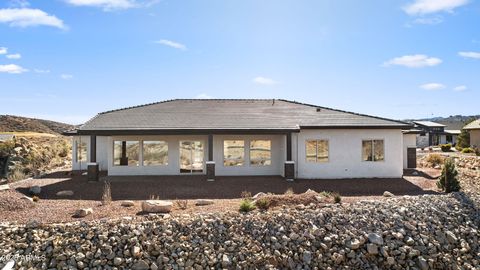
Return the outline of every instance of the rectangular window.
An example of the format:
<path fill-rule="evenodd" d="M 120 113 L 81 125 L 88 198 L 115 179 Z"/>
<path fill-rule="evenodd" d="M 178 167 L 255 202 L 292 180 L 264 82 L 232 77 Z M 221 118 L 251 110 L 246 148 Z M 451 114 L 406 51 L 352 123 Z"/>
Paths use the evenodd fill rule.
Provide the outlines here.
<path fill-rule="evenodd" d="M 245 150 L 244 141 L 242 140 L 224 140 L 224 166 L 243 166 L 244 164 L 244 160 Z"/>
<path fill-rule="evenodd" d="M 250 142 L 250 163 L 251 165 L 260 166 L 266 166 L 271 165 L 271 141 L 269 140 L 253 140 L 251 141 Z"/>
<path fill-rule="evenodd" d="M 87 146 L 86 142 L 81 142 L 76 141 L 76 162 L 86 162 L 87 160 Z"/>
<path fill-rule="evenodd" d="M 362 160 L 365 161 L 383 161 L 384 159 L 384 140 L 363 140 L 362 143 Z"/>
<path fill-rule="evenodd" d="M 114 154 L 113 152 L 114 160 L 114 166 L 139 166 L 139 150 L 140 145 L 139 141 L 114 141 Z"/>
<path fill-rule="evenodd" d="M 168 165 L 168 143 L 164 141 L 144 141 L 143 144 L 143 165 L 145 166 L 149 166 Z"/>
<path fill-rule="evenodd" d="M 328 162 L 329 160 L 329 144 L 328 140 L 307 140 L 306 143 L 306 161 L 309 162 L 314 162 L 319 163 Z"/>

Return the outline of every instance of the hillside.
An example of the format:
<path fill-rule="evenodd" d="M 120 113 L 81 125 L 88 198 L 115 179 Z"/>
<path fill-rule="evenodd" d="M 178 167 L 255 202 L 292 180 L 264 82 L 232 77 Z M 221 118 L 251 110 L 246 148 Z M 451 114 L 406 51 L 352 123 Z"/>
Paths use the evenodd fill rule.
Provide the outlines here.
<path fill-rule="evenodd" d="M 461 115 L 453 115 L 455 116 L 443 117 L 436 117 L 420 119 L 416 119 L 416 120 L 421 121 L 431 121 L 439 123 L 447 126 L 446 129 L 453 130 L 460 130 L 465 124 L 465 123 L 471 119 L 479 119 L 480 115 L 465 116 Z"/>
<path fill-rule="evenodd" d="M 17 116 L 5 115 L 0 115 L 0 132 L 33 132 L 54 134 L 56 135 L 60 134 L 64 131 L 69 130 L 76 126 L 63 123 L 53 121 L 38 119 Z"/>

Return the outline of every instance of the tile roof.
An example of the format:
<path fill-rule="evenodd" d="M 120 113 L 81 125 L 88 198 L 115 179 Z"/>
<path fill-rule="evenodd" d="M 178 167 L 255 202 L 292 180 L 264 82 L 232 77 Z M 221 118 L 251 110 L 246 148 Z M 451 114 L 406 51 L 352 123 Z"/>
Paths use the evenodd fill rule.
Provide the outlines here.
<path fill-rule="evenodd" d="M 464 127 L 462 128 L 468 130 L 476 129 L 480 129 L 480 119 L 478 119 L 470 123 Z"/>
<path fill-rule="evenodd" d="M 344 127 L 374 127 L 409 128 L 410 124 L 400 121 L 360 114 L 280 99 L 175 99 L 100 113 L 80 127 L 80 131 L 97 130 L 166 130 L 199 129 L 211 130 L 220 129 L 263 129 L 270 130 L 280 129 L 297 130 L 301 127 L 335 127 L 339 128 Z"/>

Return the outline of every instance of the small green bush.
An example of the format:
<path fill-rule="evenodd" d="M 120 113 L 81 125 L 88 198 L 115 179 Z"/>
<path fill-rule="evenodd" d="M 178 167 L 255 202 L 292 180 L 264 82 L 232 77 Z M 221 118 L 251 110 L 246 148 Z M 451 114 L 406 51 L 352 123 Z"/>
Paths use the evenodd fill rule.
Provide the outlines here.
<path fill-rule="evenodd" d="M 253 202 L 249 199 L 243 199 L 241 202 L 239 211 L 244 213 L 249 212 L 255 209 L 256 208 Z"/>
<path fill-rule="evenodd" d="M 458 173 L 455 167 L 455 163 L 453 159 L 451 158 L 450 158 L 446 160 L 442 170 L 441 176 L 437 182 L 437 187 L 443 190 L 447 193 L 448 193 L 461 190 L 460 189 L 460 184 L 457 178 Z"/>
<path fill-rule="evenodd" d="M 271 203 L 270 199 L 266 198 L 262 198 L 258 199 L 255 203 L 256 207 L 257 207 L 261 210 L 268 210 L 269 206 L 270 208 Z"/>
<path fill-rule="evenodd" d="M 33 202 L 39 202 L 40 198 L 37 196 L 33 196 L 32 198 Z"/>
<path fill-rule="evenodd" d="M 341 203 L 341 196 L 338 192 L 334 192 L 333 194 L 332 192 L 333 199 L 334 197 L 334 202 L 338 204 Z"/>
<path fill-rule="evenodd" d="M 461 152 L 464 153 L 475 153 L 475 150 L 473 148 L 467 147 L 468 148 L 463 148 Z"/>
<path fill-rule="evenodd" d="M 444 152 L 449 152 L 451 150 L 452 146 L 451 144 L 442 144 L 441 147 L 441 151 Z"/>

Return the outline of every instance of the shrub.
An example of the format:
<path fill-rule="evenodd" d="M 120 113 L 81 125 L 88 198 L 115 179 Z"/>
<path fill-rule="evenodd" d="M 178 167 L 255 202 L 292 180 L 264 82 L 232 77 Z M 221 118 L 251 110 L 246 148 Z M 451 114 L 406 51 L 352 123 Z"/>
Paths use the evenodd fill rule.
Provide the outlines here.
<path fill-rule="evenodd" d="M 105 181 L 104 184 L 102 195 L 102 205 L 106 205 L 110 204 L 112 200 L 111 191 L 111 186 L 109 181 Z"/>
<path fill-rule="evenodd" d="M 64 158 L 68 156 L 70 149 L 70 148 L 65 142 L 64 144 L 60 146 L 60 149 L 58 155 L 59 157 Z"/>
<path fill-rule="evenodd" d="M 475 148 L 475 154 L 478 156 L 480 156 L 480 148 Z"/>
<path fill-rule="evenodd" d="M 291 187 L 287 189 L 284 194 L 287 195 L 294 195 L 295 194 L 292 188 Z"/>
<path fill-rule="evenodd" d="M 475 153 L 475 150 L 473 148 L 467 147 L 468 148 L 463 148 L 461 152 L 464 153 Z"/>
<path fill-rule="evenodd" d="M 33 196 L 32 198 L 33 202 L 39 202 L 40 198 L 37 196 Z"/>
<path fill-rule="evenodd" d="M 7 141 L 0 143 L 0 156 L 6 156 L 10 155 L 13 150 L 15 146 L 15 143 L 12 139 L 11 141 Z"/>
<path fill-rule="evenodd" d="M 441 147 L 442 152 L 449 152 L 451 149 L 452 145 L 450 144 L 443 144 L 439 147 Z"/>
<path fill-rule="evenodd" d="M 12 172 L 10 172 L 7 178 L 8 181 L 13 182 L 25 179 L 27 178 L 27 176 L 23 170 L 19 168 L 15 168 Z"/>
<path fill-rule="evenodd" d="M 175 203 L 176 206 L 181 209 L 184 210 L 188 208 L 188 200 L 176 200 Z"/>
<path fill-rule="evenodd" d="M 264 197 L 259 199 L 255 202 L 256 207 L 257 207 L 261 210 L 268 210 L 271 204 L 271 200 L 267 198 Z"/>
<path fill-rule="evenodd" d="M 240 208 L 239 211 L 244 213 L 249 212 L 255 209 L 255 205 L 253 203 L 250 199 L 243 199 L 240 204 Z"/>
<path fill-rule="evenodd" d="M 252 196 L 251 192 L 247 191 L 242 191 L 241 196 L 241 198 L 246 199 L 251 199 L 252 197 Z"/>
<path fill-rule="evenodd" d="M 442 190 L 443 190 L 448 193 L 455 191 L 459 191 L 460 189 L 460 184 L 458 181 L 457 177 L 458 173 L 455 167 L 455 163 L 453 159 L 451 158 L 450 158 L 446 160 L 442 170 L 441 176 L 437 182 L 437 186 Z"/>
<path fill-rule="evenodd" d="M 323 191 L 319 193 L 321 194 L 320 195 L 324 196 L 325 197 L 330 197 L 331 196 L 331 192 L 327 191 Z"/>
<path fill-rule="evenodd" d="M 444 162 L 445 158 L 439 154 L 429 154 L 426 159 L 427 163 L 428 163 L 433 167 L 437 166 L 438 165 L 442 165 Z"/>
<path fill-rule="evenodd" d="M 332 192 L 333 199 L 334 197 L 334 202 L 338 204 L 339 203 L 341 203 L 341 195 L 339 193 L 335 192 L 333 194 Z"/>

